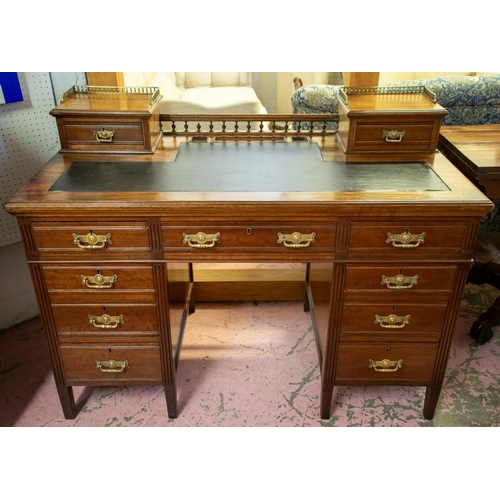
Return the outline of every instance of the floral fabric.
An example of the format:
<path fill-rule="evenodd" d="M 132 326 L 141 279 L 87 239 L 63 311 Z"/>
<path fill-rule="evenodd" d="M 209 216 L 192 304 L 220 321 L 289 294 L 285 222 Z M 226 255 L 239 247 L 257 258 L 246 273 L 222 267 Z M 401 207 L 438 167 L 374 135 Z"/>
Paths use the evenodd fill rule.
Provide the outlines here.
<path fill-rule="evenodd" d="M 436 94 L 437 102 L 450 112 L 443 120 L 442 125 L 470 125 L 492 123 L 500 123 L 500 73 L 481 76 L 458 76 L 440 77 L 429 79 L 409 80 L 387 84 L 383 86 L 404 86 L 423 85 Z M 337 113 L 338 109 L 336 97 L 340 86 L 320 85 L 309 85 L 296 90 L 291 98 L 293 114 L 304 114 Z M 330 122 L 328 130 L 336 130 L 337 122 Z"/>

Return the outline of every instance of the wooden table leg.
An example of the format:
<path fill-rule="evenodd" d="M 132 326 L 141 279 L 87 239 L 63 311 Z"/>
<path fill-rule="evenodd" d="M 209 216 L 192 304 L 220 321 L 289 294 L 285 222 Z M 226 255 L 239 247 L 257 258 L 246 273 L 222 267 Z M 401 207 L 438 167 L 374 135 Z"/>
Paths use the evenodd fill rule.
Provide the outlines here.
<path fill-rule="evenodd" d="M 177 402 L 176 391 L 175 386 L 164 385 L 164 389 L 167 406 L 167 410 L 169 418 L 173 419 L 177 418 L 178 411 L 177 410 Z"/>
<path fill-rule="evenodd" d="M 320 418 L 323 420 L 329 420 L 331 415 L 331 405 L 334 386 L 326 386 L 322 385 L 321 389 L 320 404 Z"/>
<path fill-rule="evenodd" d="M 63 412 L 65 418 L 69 420 L 76 418 L 77 412 L 75 403 L 73 390 L 72 387 L 64 385 L 56 385 L 59 397 Z"/>
<path fill-rule="evenodd" d="M 438 386 L 427 386 L 426 393 L 424 403 L 423 414 L 424 418 L 428 420 L 432 420 L 435 412 L 441 391 L 442 385 Z"/>

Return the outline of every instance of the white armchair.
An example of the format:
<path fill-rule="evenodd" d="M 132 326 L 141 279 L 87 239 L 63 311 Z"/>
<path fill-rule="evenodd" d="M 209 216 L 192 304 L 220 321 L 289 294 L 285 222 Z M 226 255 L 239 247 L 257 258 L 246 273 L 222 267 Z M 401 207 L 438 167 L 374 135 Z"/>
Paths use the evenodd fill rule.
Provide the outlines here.
<path fill-rule="evenodd" d="M 163 97 L 159 107 L 160 114 L 265 114 L 268 112 L 260 101 L 251 85 L 251 73 L 245 72 L 146 72 L 141 73 L 123 72 L 125 86 L 151 86 L 158 87 Z"/>

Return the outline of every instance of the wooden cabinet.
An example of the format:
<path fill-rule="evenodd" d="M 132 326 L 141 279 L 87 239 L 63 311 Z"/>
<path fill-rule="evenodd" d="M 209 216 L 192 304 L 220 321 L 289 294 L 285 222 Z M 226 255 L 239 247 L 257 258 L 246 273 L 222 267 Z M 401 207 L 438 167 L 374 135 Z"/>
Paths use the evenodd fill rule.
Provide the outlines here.
<path fill-rule="evenodd" d="M 73 419 L 76 411 L 71 386 L 125 384 L 164 385 L 169 417 L 177 417 L 176 371 L 185 323 L 194 311 L 192 262 L 307 262 L 305 307 L 311 312 L 321 367 L 320 415 L 325 419 L 330 417 L 333 392 L 336 385 L 426 385 L 424 416 L 432 419 L 444 378 L 451 341 L 480 220 L 494 205 L 441 155 L 426 157 L 421 189 L 397 189 L 376 180 L 366 185 L 363 169 L 348 169 L 345 155 L 333 137 L 322 141 L 328 162 L 291 162 L 286 156 L 288 149 L 295 158 L 297 147 L 276 149 L 270 142 L 245 143 L 245 152 L 252 148 L 252 165 L 241 162 L 231 166 L 232 185 L 251 168 L 257 180 L 271 164 L 255 160 L 257 154 L 287 164 L 280 192 L 261 190 L 182 191 L 173 181 L 160 190 L 152 177 L 149 190 L 138 192 L 122 187 L 118 169 L 113 191 L 71 189 L 71 182 L 57 191 L 49 188 L 78 161 L 78 154 L 57 155 L 5 205 L 7 211 L 17 216 L 48 342 L 56 382 L 65 416 Z M 104 160 L 121 165 L 126 161 L 140 169 L 144 177 L 151 176 L 150 163 L 161 164 L 165 171 L 176 168 L 177 142 L 166 137 L 154 155 L 140 157 L 106 154 Z M 216 162 L 199 171 L 202 182 L 221 173 Z M 425 189 L 427 175 L 437 175 L 444 182 L 439 188 Z M 303 190 L 287 189 L 287 177 L 303 178 Z M 312 168 L 325 179 L 314 188 L 308 183 Z M 85 159 L 100 165 L 103 154 L 88 154 Z M 371 164 L 365 167 L 377 169 L 384 178 L 384 165 Z M 395 169 L 391 175 L 401 184 L 402 170 Z M 229 141 L 224 146 L 233 156 L 237 147 Z M 99 185 L 99 168 L 95 168 L 94 182 Z M 323 189 L 323 185 L 345 186 L 340 189 Z"/>

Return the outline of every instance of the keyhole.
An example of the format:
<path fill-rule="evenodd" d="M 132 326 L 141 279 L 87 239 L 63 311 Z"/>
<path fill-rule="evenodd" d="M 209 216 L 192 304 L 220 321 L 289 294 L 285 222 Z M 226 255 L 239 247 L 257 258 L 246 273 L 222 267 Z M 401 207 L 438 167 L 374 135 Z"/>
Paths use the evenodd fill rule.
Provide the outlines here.
<path fill-rule="evenodd" d="M 391 348 L 386 348 L 385 352 L 386 350 L 386 353 L 389 353 L 390 349 Z"/>
<path fill-rule="evenodd" d="M 251 235 L 252 229 L 251 228 L 247 228 L 247 235 Z"/>

